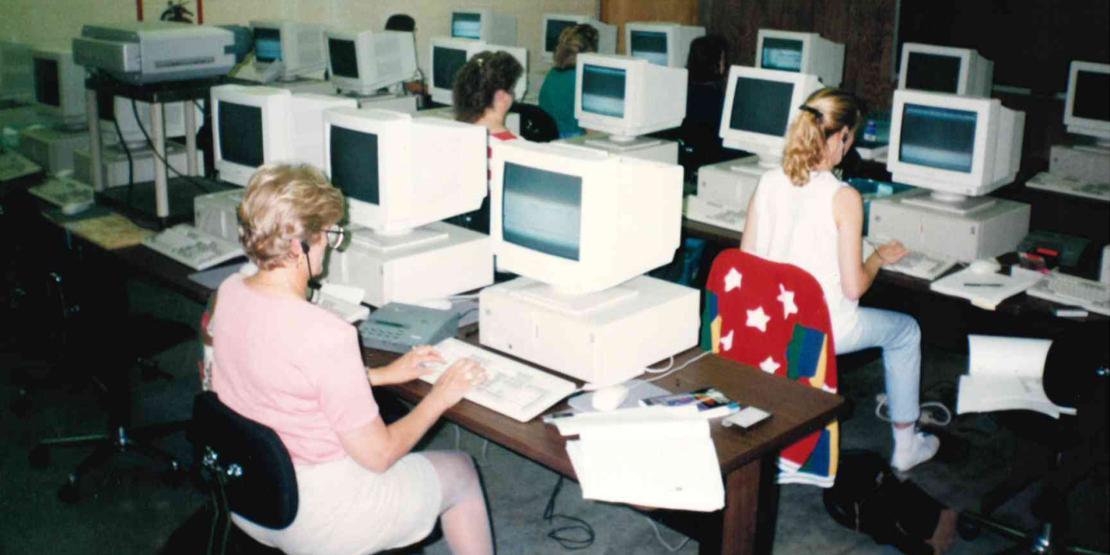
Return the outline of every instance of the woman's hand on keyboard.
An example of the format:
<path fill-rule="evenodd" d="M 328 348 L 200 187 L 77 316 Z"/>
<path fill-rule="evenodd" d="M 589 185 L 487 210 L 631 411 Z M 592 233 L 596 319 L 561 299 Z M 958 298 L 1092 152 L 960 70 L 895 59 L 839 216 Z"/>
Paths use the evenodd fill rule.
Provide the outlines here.
<path fill-rule="evenodd" d="M 385 367 L 378 369 L 369 369 L 368 374 L 371 384 L 375 386 L 405 383 L 433 372 L 437 366 L 445 363 L 442 357 L 433 347 L 425 345 L 415 347 Z"/>
<path fill-rule="evenodd" d="M 433 386 L 427 398 L 434 399 L 445 410 L 455 405 L 473 388 L 486 380 L 486 370 L 475 361 L 468 359 L 459 359 L 446 369 Z"/>
<path fill-rule="evenodd" d="M 903 244 L 897 240 L 893 240 L 876 247 L 876 253 L 880 258 L 884 264 L 892 264 L 896 263 L 908 254 L 909 252 Z"/>

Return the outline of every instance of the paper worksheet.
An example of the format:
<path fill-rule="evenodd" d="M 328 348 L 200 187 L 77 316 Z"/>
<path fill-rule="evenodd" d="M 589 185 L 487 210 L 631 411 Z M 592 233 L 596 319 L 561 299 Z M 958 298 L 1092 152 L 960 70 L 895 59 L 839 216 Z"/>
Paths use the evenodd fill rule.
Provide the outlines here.
<path fill-rule="evenodd" d="M 1023 409 L 1037 411 L 1056 418 L 1061 414 L 1076 414 L 1074 409 L 1056 405 L 1047 397 L 1043 387 L 1043 371 L 1052 340 L 1041 339 L 975 335 L 969 335 L 968 375 L 961 376 L 957 404 L 957 413 Z"/>

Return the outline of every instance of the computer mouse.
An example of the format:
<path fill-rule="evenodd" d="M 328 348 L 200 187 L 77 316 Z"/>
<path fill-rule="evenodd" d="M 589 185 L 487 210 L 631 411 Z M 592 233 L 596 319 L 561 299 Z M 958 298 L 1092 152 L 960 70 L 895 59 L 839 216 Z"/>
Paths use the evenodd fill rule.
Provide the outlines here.
<path fill-rule="evenodd" d="M 592 393 L 591 402 L 592 407 L 599 411 L 610 411 L 618 408 L 627 397 L 629 393 L 629 388 L 623 384 L 618 384 L 600 388 Z"/>
<path fill-rule="evenodd" d="M 979 274 L 991 274 L 996 273 L 1001 270 L 1001 266 L 994 258 L 990 258 L 986 259 L 979 259 L 974 261 L 969 264 L 968 268 L 972 273 Z"/>

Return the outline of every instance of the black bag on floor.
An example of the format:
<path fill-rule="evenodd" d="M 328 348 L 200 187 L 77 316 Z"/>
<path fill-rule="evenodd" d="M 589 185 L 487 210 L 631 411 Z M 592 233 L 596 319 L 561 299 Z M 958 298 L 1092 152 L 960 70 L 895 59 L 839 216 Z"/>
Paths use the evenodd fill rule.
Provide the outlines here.
<path fill-rule="evenodd" d="M 903 552 L 912 555 L 933 555 L 934 547 L 925 541 L 933 536 L 939 522 L 941 513 L 946 507 L 912 482 L 898 480 L 886 460 L 875 452 L 864 450 L 845 450 L 841 454 L 834 486 L 824 491 L 823 498 L 826 509 L 832 518 L 843 526 L 871 536 L 877 544 L 891 545 Z"/>

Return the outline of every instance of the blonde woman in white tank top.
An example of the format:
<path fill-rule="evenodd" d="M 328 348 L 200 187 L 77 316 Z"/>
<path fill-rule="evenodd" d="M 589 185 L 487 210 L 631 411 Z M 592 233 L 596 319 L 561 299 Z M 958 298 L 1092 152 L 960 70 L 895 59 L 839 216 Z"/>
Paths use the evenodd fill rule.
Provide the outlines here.
<path fill-rule="evenodd" d="M 904 246 L 895 241 L 880 246 L 864 261 L 862 257 L 862 198 L 856 190 L 840 181 L 832 172 L 851 147 L 856 127 L 862 119 L 858 102 L 850 93 L 828 88 L 816 92 L 804 103 L 787 133 L 782 167 L 765 173 L 750 204 L 740 249 L 774 261 L 793 264 L 811 273 L 823 288 L 831 319 L 837 354 L 877 347 L 883 348 L 885 383 L 895 443 L 891 464 L 902 473 L 934 456 L 940 444 L 936 437 L 914 430 L 919 411 L 920 361 L 920 330 L 915 320 L 907 314 L 858 306 L 858 299 L 867 291 L 883 264 L 895 263 L 908 253 Z"/>

